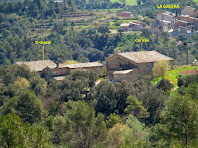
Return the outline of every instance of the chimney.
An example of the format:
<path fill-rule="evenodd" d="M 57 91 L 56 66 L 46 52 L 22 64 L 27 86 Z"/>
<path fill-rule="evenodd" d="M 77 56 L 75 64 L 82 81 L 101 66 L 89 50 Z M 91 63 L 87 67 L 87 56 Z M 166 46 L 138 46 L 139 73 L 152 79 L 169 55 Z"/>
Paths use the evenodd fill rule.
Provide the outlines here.
<path fill-rule="evenodd" d="M 59 68 L 59 63 L 60 62 L 56 61 L 56 68 Z"/>

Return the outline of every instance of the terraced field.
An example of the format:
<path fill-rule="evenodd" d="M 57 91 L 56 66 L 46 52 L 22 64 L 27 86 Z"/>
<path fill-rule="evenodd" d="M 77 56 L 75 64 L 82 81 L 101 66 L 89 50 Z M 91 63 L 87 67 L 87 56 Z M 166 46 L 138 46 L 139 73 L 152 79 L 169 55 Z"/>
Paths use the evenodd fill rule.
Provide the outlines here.
<path fill-rule="evenodd" d="M 126 5 L 137 5 L 137 1 L 135 0 L 126 0 Z M 118 0 L 111 0 L 111 2 L 119 2 L 120 4 L 120 1 Z"/>
<path fill-rule="evenodd" d="M 188 67 L 183 67 L 173 70 L 170 71 L 165 74 L 165 79 L 166 79 L 172 82 L 173 84 L 174 82 L 174 86 L 177 87 L 178 83 L 177 77 L 180 75 L 186 77 L 184 76 L 188 76 L 190 74 L 195 74 L 195 71 L 198 70 L 198 66 L 190 66 Z M 155 85 L 156 84 L 163 78 L 161 77 L 159 77 L 154 79 L 150 82 Z"/>

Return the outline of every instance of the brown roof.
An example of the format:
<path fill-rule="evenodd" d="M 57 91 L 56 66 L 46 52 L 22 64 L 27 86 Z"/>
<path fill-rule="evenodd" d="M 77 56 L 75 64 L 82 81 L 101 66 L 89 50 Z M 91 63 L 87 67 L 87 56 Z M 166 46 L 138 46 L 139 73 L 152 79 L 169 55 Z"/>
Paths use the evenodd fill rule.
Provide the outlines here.
<path fill-rule="evenodd" d="M 67 68 L 65 67 L 70 68 L 83 68 L 96 67 L 102 66 L 104 65 L 98 62 L 90 62 L 88 63 L 83 63 L 71 64 L 61 65 L 58 67 L 63 68 Z"/>
<path fill-rule="evenodd" d="M 185 21 L 198 21 L 198 18 L 193 17 L 186 15 L 179 15 L 181 16 L 177 16 L 177 19 Z"/>
<path fill-rule="evenodd" d="M 56 66 L 56 64 L 50 60 L 38 60 L 40 61 L 35 61 L 21 62 L 16 62 L 16 64 L 20 65 L 24 64 L 28 66 L 29 67 L 31 71 L 36 71 L 37 72 L 41 71 L 47 67 L 51 68 L 55 68 Z"/>
<path fill-rule="evenodd" d="M 149 63 L 163 60 L 170 61 L 174 60 L 173 59 L 160 53 L 156 51 L 143 51 L 139 52 L 132 52 L 118 53 L 117 55 L 121 56 L 132 61 L 136 63 Z M 108 58 L 106 59 L 108 60 L 110 58 L 112 58 L 110 57 Z M 113 57 L 116 55 L 112 56 Z"/>

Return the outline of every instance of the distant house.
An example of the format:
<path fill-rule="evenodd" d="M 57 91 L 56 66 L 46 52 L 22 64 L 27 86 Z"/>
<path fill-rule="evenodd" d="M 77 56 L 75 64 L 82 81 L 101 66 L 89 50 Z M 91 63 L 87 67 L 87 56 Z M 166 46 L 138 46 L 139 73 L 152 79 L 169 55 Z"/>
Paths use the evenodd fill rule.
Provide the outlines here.
<path fill-rule="evenodd" d="M 171 68 L 173 64 L 173 59 L 162 54 L 156 51 L 144 51 L 142 52 L 133 52 L 119 53 L 106 59 L 107 69 L 107 74 L 111 81 L 112 80 L 118 81 L 127 80 L 131 80 L 139 76 L 143 76 L 148 75 L 152 76 L 152 70 L 154 62 L 161 61 L 161 60 L 170 61 Z"/>
<path fill-rule="evenodd" d="M 120 28 L 125 32 L 132 31 L 131 26 L 131 24 L 129 23 L 124 23 L 120 25 Z"/>
<path fill-rule="evenodd" d="M 177 19 L 179 20 L 188 22 L 188 25 L 193 25 L 195 30 L 198 30 L 198 18 L 192 17 L 185 15 L 180 15 L 182 16 L 178 16 Z"/>
<path fill-rule="evenodd" d="M 151 27 L 152 31 L 156 32 L 157 31 L 163 31 L 167 32 L 172 29 L 172 25 L 171 21 L 161 20 L 156 20 L 152 22 L 152 26 Z"/>
<path fill-rule="evenodd" d="M 168 21 L 172 23 L 174 23 L 174 19 L 175 21 L 174 17 L 175 16 L 168 13 L 168 12 L 163 12 L 165 13 L 157 13 L 156 18 L 158 20 L 163 20 Z"/>
<path fill-rule="evenodd" d="M 138 21 L 132 21 L 134 22 L 129 22 L 131 27 L 133 31 L 139 31 L 143 29 L 142 24 L 142 22 Z"/>
<path fill-rule="evenodd" d="M 196 9 L 189 6 L 185 7 L 184 8 L 181 12 L 182 15 L 188 15 L 192 17 L 197 17 L 198 15 L 198 11 Z"/>
<path fill-rule="evenodd" d="M 180 26 L 187 27 L 189 25 L 187 21 L 177 20 L 176 20 L 173 26 L 175 28 Z"/>
<path fill-rule="evenodd" d="M 175 14 L 172 14 L 168 12 L 159 12 L 161 13 L 157 13 L 156 18 L 156 20 L 152 22 L 152 24 L 151 28 L 153 32 L 159 31 L 163 31 L 168 32 L 173 29 L 173 25 L 175 21 Z"/>
<path fill-rule="evenodd" d="M 72 64 L 60 65 L 59 68 L 50 69 L 48 72 L 50 72 L 50 75 L 54 77 L 54 78 L 58 80 L 58 79 L 63 78 L 62 76 L 69 74 L 73 71 L 76 70 L 84 70 L 91 71 L 97 74 L 101 74 L 99 73 L 103 71 L 103 64 L 102 64 L 98 62 L 90 62 L 88 63 L 82 63 Z"/>
<path fill-rule="evenodd" d="M 124 32 L 133 31 L 139 31 L 143 29 L 142 24 L 142 23 L 138 21 L 133 21 L 135 22 L 124 23 L 120 25 L 120 28 L 124 30 Z"/>
<path fill-rule="evenodd" d="M 98 62 L 81 63 L 73 64 L 59 65 L 58 61 L 56 64 L 50 60 L 39 60 L 41 61 L 36 61 L 22 62 L 18 62 L 15 64 L 20 65 L 24 64 L 27 65 L 30 69 L 30 71 L 32 71 L 40 73 L 41 76 L 47 78 L 47 79 L 52 77 L 57 80 L 63 80 L 65 76 L 66 75 L 70 74 L 72 71 L 77 70 L 86 70 L 96 72 L 94 73 L 99 74 L 102 70 L 103 72 L 103 64 L 102 64 Z"/>
<path fill-rule="evenodd" d="M 44 69 L 47 67 L 51 69 L 54 68 L 56 68 L 57 65 L 53 62 L 50 60 L 41 60 L 37 61 L 32 61 L 20 62 L 16 62 L 17 65 L 21 65 L 23 64 L 28 66 L 31 72 L 40 72 L 38 73 L 42 74 Z"/>
<path fill-rule="evenodd" d="M 115 15 L 118 17 L 131 17 L 132 16 L 131 12 L 127 12 L 126 11 L 118 13 Z"/>

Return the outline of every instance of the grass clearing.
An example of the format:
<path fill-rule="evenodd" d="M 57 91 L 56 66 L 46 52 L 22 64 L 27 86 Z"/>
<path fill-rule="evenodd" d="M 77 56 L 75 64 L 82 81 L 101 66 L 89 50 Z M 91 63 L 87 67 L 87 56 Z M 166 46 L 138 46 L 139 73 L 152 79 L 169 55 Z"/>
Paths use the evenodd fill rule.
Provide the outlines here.
<path fill-rule="evenodd" d="M 177 77 L 179 76 L 183 76 L 184 77 L 189 75 L 184 75 L 180 74 L 180 72 L 189 70 L 193 69 L 197 69 L 198 71 L 198 66 L 190 66 L 188 67 L 183 67 L 173 70 L 170 71 L 165 74 L 165 79 L 166 79 L 172 82 L 173 84 L 174 82 L 174 87 L 178 87 L 178 81 Z M 163 77 L 159 77 L 154 79 L 150 82 L 154 85 L 156 85 L 162 78 Z"/>
<path fill-rule="evenodd" d="M 126 0 L 126 5 L 137 5 L 137 1 L 135 0 Z M 111 2 L 116 2 L 120 3 L 120 0 L 111 0 Z"/>
<path fill-rule="evenodd" d="M 194 2 L 198 3 L 198 0 L 194 0 Z"/>

